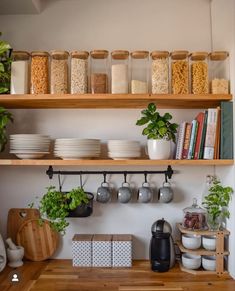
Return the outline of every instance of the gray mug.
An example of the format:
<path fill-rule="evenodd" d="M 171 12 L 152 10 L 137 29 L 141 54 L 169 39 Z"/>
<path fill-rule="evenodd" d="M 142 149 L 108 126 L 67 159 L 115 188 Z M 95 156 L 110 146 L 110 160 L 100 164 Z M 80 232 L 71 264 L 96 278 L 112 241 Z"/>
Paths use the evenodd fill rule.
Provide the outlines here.
<path fill-rule="evenodd" d="M 158 194 L 158 198 L 159 202 L 166 203 L 170 203 L 173 199 L 174 194 L 170 184 L 169 182 L 164 182 L 162 187 L 159 188 Z"/>
<path fill-rule="evenodd" d="M 122 187 L 119 188 L 117 194 L 117 198 L 120 203 L 127 203 L 131 200 L 132 196 L 132 192 L 130 188 L 130 184 L 126 182 L 124 182 L 123 184 L 122 182 Z M 126 185 L 128 186 L 125 186 Z"/>
<path fill-rule="evenodd" d="M 101 203 L 106 203 L 110 201 L 111 197 L 111 192 L 109 186 L 109 184 L 105 182 L 103 182 L 99 188 L 97 190 L 96 201 L 100 202 Z"/>
<path fill-rule="evenodd" d="M 147 203 L 151 201 L 153 197 L 153 193 L 151 188 L 149 187 L 149 183 L 145 182 L 144 182 L 140 188 L 138 190 L 138 194 L 137 198 L 138 202 L 143 203 Z"/>

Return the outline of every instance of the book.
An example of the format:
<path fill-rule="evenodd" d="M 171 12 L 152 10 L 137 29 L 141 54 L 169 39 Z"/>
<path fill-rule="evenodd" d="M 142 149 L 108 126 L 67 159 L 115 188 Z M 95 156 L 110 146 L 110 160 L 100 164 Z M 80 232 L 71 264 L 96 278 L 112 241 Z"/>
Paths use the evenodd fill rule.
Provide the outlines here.
<path fill-rule="evenodd" d="M 196 119 L 198 122 L 198 129 L 196 138 L 196 142 L 194 154 L 194 159 L 199 159 L 200 146 L 202 141 L 202 137 L 204 122 L 205 114 L 204 112 L 200 112 L 196 117 Z"/>
<path fill-rule="evenodd" d="M 182 157 L 183 148 L 185 133 L 186 126 L 186 122 L 182 122 L 179 127 L 177 143 L 176 151 L 176 155 L 175 158 L 177 159 L 181 159 Z"/>
<path fill-rule="evenodd" d="M 195 141 L 197 133 L 198 124 L 197 120 L 194 119 L 192 122 L 192 127 L 190 141 L 188 155 L 187 159 L 193 159 L 195 145 Z"/>
<path fill-rule="evenodd" d="M 220 145 L 220 159 L 233 159 L 234 154 L 233 153 L 233 102 L 221 102 L 221 121 L 220 140 L 221 140 Z"/>
<path fill-rule="evenodd" d="M 217 107 L 218 111 L 217 123 L 216 130 L 215 146 L 214 157 L 214 159 L 219 159 L 219 155 L 220 141 L 220 121 L 221 123 L 220 118 L 221 120 L 220 115 L 222 114 L 220 114 L 221 112 L 220 107 Z"/>
<path fill-rule="evenodd" d="M 208 110 L 205 111 L 204 121 L 202 133 L 201 143 L 200 144 L 199 159 L 203 159 L 204 150 L 205 140 L 206 134 L 207 124 Z"/>
<path fill-rule="evenodd" d="M 189 146 L 191 134 L 192 124 L 190 123 L 186 123 L 185 135 L 182 154 L 182 159 L 187 159 L 188 155 Z"/>

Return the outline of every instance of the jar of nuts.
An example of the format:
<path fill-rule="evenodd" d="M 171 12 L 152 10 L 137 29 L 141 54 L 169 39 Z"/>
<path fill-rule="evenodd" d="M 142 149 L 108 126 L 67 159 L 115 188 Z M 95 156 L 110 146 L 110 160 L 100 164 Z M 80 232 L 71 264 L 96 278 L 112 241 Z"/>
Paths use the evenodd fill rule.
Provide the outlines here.
<path fill-rule="evenodd" d="M 68 59 L 69 53 L 66 51 L 52 51 L 51 54 L 51 81 L 50 90 L 51 94 L 64 94 L 68 93 Z"/>
<path fill-rule="evenodd" d="M 41 51 L 33 51 L 31 54 L 32 57 L 31 62 L 31 78 L 30 93 L 33 94 L 48 94 L 49 92 L 49 55 L 47 52 Z"/>
<path fill-rule="evenodd" d="M 205 94 L 209 93 L 208 84 L 208 53 L 206 52 L 194 52 L 190 55 L 191 79 L 191 92 L 194 94 Z"/>
<path fill-rule="evenodd" d="M 202 230 L 207 228 L 206 217 L 206 211 L 197 204 L 197 199 L 195 198 L 194 197 L 192 206 L 184 208 L 183 210 L 184 214 L 183 223 L 182 222 L 183 227 L 184 227 L 191 230 Z"/>
<path fill-rule="evenodd" d="M 214 94 L 229 94 L 230 91 L 229 86 L 230 86 L 229 81 L 230 80 L 229 73 L 229 53 L 225 51 L 216 51 L 209 54 L 209 72 L 210 78 L 209 76 L 210 81 L 211 93 Z"/>
<path fill-rule="evenodd" d="M 108 93 L 108 69 L 109 71 L 108 62 L 108 56 L 109 54 L 107 50 L 94 50 L 90 52 L 91 60 L 91 78 L 90 76 L 91 92 L 93 94 L 97 94 Z"/>
<path fill-rule="evenodd" d="M 151 53 L 152 61 L 151 71 L 152 73 L 152 94 L 168 94 L 169 92 L 169 52 L 165 51 L 154 51 Z"/>
<path fill-rule="evenodd" d="M 188 94 L 189 92 L 189 70 L 188 55 L 189 55 L 188 51 L 175 51 L 171 53 L 171 81 L 172 93 L 175 94 Z"/>
<path fill-rule="evenodd" d="M 88 61 L 89 53 L 86 51 L 75 51 L 71 52 L 71 94 L 83 94 L 88 93 Z"/>

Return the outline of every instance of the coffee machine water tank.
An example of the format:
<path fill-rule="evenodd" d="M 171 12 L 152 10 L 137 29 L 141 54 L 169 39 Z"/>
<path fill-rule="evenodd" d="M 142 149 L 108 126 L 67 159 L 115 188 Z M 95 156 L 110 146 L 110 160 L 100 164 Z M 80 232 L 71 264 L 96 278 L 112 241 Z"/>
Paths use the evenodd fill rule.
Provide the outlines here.
<path fill-rule="evenodd" d="M 1 234 L 0 235 L 0 272 L 5 268 L 6 264 L 6 252 L 5 247 Z"/>

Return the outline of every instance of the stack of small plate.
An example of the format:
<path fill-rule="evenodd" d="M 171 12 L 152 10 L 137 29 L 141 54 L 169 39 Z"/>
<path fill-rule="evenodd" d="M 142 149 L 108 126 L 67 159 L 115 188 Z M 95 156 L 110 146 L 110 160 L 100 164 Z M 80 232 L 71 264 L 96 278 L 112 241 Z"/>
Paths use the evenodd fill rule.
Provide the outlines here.
<path fill-rule="evenodd" d="M 122 140 L 109 140 L 108 143 L 108 156 L 113 159 L 115 160 L 128 159 L 132 159 L 137 158 L 141 156 L 141 147 L 139 142 L 138 141 Z"/>
<path fill-rule="evenodd" d="M 12 134 L 14 135 L 10 135 L 10 153 L 11 153 L 15 154 L 18 158 L 23 159 L 34 159 L 41 158 L 47 154 L 49 154 L 50 142 L 50 137 L 46 135 L 36 134 Z"/>
<path fill-rule="evenodd" d="M 100 155 L 101 148 L 100 147 L 100 140 L 94 139 L 88 139 L 68 138 L 63 138 L 59 139 L 56 139 L 55 142 L 54 155 L 61 158 L 65 160 L 78 159 L 86 159 L 99 157 Z"/>

